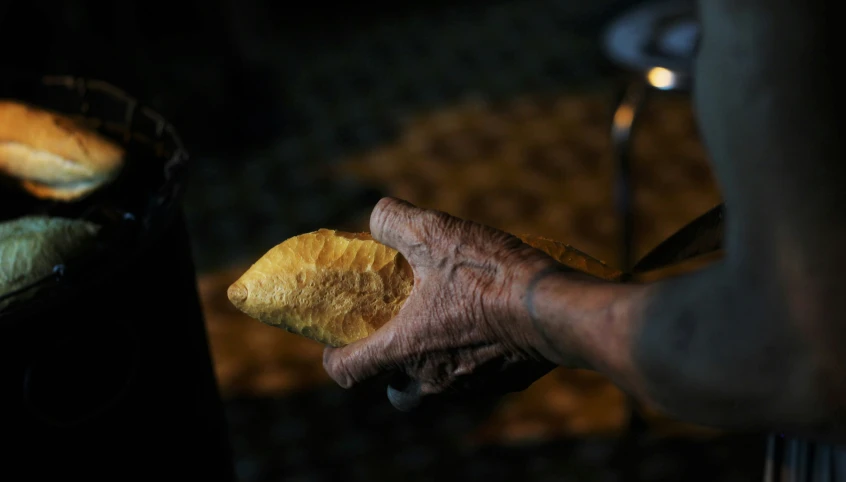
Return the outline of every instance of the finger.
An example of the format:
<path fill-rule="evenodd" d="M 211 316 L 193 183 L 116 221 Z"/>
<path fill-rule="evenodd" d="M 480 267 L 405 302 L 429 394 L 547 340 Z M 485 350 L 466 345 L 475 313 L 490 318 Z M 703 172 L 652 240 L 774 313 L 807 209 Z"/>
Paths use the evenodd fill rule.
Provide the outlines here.
<path fill-rule="evenodd" d="M 374 239 L 399 251 L 408 257 L 422 241 L 418 227 L 420 218 L 426 215 L 427 211 L 402 200 L 387 197 L 380 200 L 374 208 L 370 218 L 370 230 Z"/>
<path fill-rule="evenodd" d="M 391 370 L 396 364 L 394 352 L 391 348 L 392 331 L 390 327 L 386 326 L 367 338 L 343 347 L 337 348 L 328 347 L 324 350 L 323 361 L 324 369 L 330 377 L 343 388 L 349 388 Z"/>

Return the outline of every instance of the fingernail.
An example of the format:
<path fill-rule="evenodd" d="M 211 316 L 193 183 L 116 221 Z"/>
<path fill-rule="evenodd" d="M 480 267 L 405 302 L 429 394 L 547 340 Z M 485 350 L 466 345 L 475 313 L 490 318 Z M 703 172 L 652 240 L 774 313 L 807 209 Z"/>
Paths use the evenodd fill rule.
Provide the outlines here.
<path fill-rule="evenodd" d="M 398 410 L 404 412 L 408 412 L 415 409 L 420 405 L 421 401 L 420 397 L 415 395 L 398 390 L 391 386 L 388 386 L 387 392 L 387 396 L 391 404 Z"/>
<path fill-rule="evenodd" d="M 421 402 L 419 383 L 404 375 L 394 375 L 387 388 L 387 397 L 389 401 L 397 410 L 405 412 L 410 411 L 418 407 Z"/>

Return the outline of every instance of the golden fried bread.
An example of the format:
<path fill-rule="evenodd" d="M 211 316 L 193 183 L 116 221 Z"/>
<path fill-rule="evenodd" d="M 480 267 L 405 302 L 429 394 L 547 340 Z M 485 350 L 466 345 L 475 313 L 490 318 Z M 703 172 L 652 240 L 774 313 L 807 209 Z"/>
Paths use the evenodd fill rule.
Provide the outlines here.
<path fill-rule="evenodd" d="M 343 346 L 370 335 L 396 315 L 412 290 L 414 278 L 410 265 L 399 252 L 374 240 L 368 233 L 349 233 L 323 229 L 314 232 L 293 237 L 271 249 L 228 288 L 228 296 L 233 305 L 251 317 L 331 346 Z M 603 279 L 617 280 L 620 273 L 562 243 L 533 236 L 523 236 L 524 242 L 549 254 L 563 264 Z"/>
<path fill-rule="evenodd" d="M 124 163 L 125 151 L 121 146 L 89 129 L 69 117 L 14 101 L 0 100 L 0 173 L 14 180 L 24 189 L 36 197 L 63 201 L 73 201 L 91 193 L 116 177 Z"/>

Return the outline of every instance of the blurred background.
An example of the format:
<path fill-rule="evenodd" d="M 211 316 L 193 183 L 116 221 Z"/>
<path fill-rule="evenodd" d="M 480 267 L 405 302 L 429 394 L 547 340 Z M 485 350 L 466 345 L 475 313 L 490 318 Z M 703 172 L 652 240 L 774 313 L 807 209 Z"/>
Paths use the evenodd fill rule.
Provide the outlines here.
<path fill-rule="evenodd" d="M 381 195 L 392 195 L 506 230 L 555 237 L 619 268 L 621 226 L 614 207 L 615 171 L 611 130 L 617 105 L 625 89 L 652 67 L 683 65 L 691 27 L 674 33 L 682 51 L 656 62 L 656 45 L 643 39 L 679 23 L 679 15 L 637 17 L 629 12 L 688 11 L 691 3 L 606 0 L 441 1 L 384 4 L 312 2 L 292 4 L 262 0 L 124 0 L 116 2 L 30 0 L 0 2 L 0 28 L 6 63 L 42 73 L 86 75 L 113 83 L 165 114 L 180 132 L 196 163 L 185 204 L 217 377 L 225 401 L 237 472 L 242 481 L 545 480 L 756 480 L 763 471 L 763 438 L 710 431 L 673 422 L 647 409 L 633 422 L 625 396 L 601 377 L 585 372 L 556 370 L 525 392 L 498 399 L 454 403 L 407 415 L 393 411 L 378 384 L 347 392 L 331 384 L 321 369 L 321 346 L 243 317 L 226 301 L 225 288 L 257 258 L 287 237 L 324 227 L 366 231 L 369 210 Z M 638 117 L 631 146 L 634 187 L 634 252 L 637 257 L 721 200 L 696 129 L 688 94 L 658 81 Z M 630 17 L 620 28 L 613 49 L 606 42 L 609 26 Z"/>

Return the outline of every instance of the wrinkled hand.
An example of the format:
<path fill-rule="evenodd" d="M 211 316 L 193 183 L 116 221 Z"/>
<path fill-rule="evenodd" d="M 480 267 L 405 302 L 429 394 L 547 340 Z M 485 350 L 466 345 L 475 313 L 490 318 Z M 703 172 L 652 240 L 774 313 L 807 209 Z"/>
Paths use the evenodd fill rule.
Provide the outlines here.
<path fill-rule="evenodd" d="M 372 212 L 370 223 L 372 237 L 396 249 L 406 257 L 413 269 L 415 280 L 412 292 L 397 316 L 368 338 L 341 348 L 327 348 L 324 354 L 324 368 L 341 387 L 350 388 L 364 381 L 383 374 L 396 375 L 388 388 L 388 399 L 399 410 L 410 410 L 429 397 L 445 393 L 466 392 L 505 392 L 522 390 L 554 367 L 535 350 L 537 340 L 525 302 L 527 288 L 535 274 L 559 266 L 551 258 L 509 234 L 439 212 L 420 209 L 402 201 L 387 198 L 380 201 Z"/>

